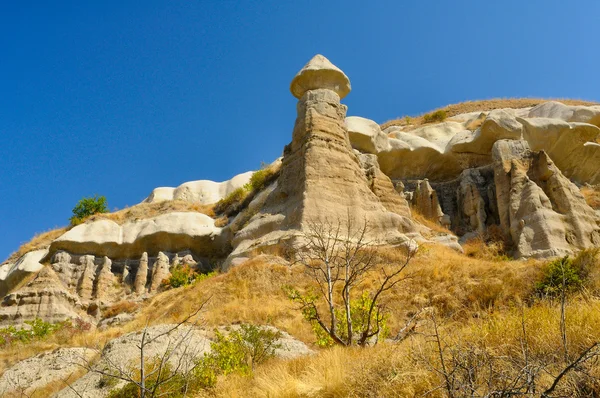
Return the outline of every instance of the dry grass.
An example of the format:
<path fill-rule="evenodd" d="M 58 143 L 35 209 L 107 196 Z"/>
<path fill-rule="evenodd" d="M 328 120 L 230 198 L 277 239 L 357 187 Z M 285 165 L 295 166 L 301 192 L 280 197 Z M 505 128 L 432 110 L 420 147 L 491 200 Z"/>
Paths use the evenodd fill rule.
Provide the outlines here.
<path fill-rule="evenodd" d="M 67 231 L 68 231 L 69 227 L 63 227 L 44 232 L 37 234 L 28 242 L 20 246 L 18 250 L 10 255 L 3 263 L 15 261 L 20 257 L 25 254 L 31 251 L 42 249 L 48 247 L 52 241 L 56 239 Z"/>
<path fill-rule="evenodd" d="M 435 369 L 440 369 L 438 353 L 432 340 L 424 335 L 432 333 L 431 323 L 423 319 L 419 331 L 424 334 L 417 334 L 400 343 L 382 343 L 374 347 L 364 348 L 335 348 L 318 351 L 317 355 L 304 357 L 289 361 L 273 360 L 258 368 L 253 377 L 229 376 L 221 379 L 212 393 L 218 397 L 402 397 L 422 396 L 445 397 L 441 377 Z M 466 322 L 446 322 L 441 328 L 442 346 L 466 352 L 486 352 L 499 358 L 513 357 L 514 361 L 495 361 L 496 371 L 516 375 L 520 369 L 519 363 L 522 359 L 523 336 L 522 329 L 524 319 L 530 362 L 547 364 L 545 371 L 538 378 L 538 389 L 549 388 L 554 376 L 565 366 L 561 358 L 562 348 L 559 320 L 559 310 L 555 304 L 545 301 L 529 307 L 508 309 L 484 319 L 472 319 Z M 572 357 L 600 338 L 600 303 L 576 297 L 566 310 L 568 344 Z M 572 384 L 562 383 L 559 396 L 573 396 Z M 445 350 L 446 361 L 450 362 L 452 354 Z M 597 373 L 598 369 L 595 364 L 590 372 Z"/>
<path fill-rule="evenodd" d="M 140 304 L 135 302 L 129 301 L 121 301 L 114 304 L 109 307 L 102 312 L 103 319 L 107 319 L 122 313 L 133 313 L 140 308 Z"/>
<path fill-rule="evenodd" d="M 543 263 L 539 261 L 494 261 L 469 257 L 442 246 L 422 246 L 409 268 L 410 278 L 391 290 L 384 302 L 391 315 L 388 324 L 393 335 L 404 325 L 409 317 L 421 311 L 435 311 L 438 315 L 446 344 L 484 347 L 499 355 L 517 355 L 520 351 L 520 305 L 524 302 L 531 303 L 525 310 L 527 328 L 533 331 L 529 341 L 533 357 L 550 362 L 549 371 L 556 373 L 561 364 L 557 357 L 561 347 L 556 303 L 544 301 L 531 304 L 535 284 L 539 280 Z M 274 325 L 310 345 L 315 339 L 310 326 L 280 288 L 288 283 L 303 289 L 311 283 L 300 265 L 290 265 L 274 256 L 262 255 L 248 261 L 226 273 L 200 281 L 189 287 L 169 290 L 156 296 L 147 303 L 133 322 L 111 329 L 78 334 L 70 337 L 52 336 L 47 341 L 12 346 L 0 353 L 0 369 L 39 352 L 63 346 L 101 345 L 110 339 L 141 328 L 148 319 L 151 324 L 175 322 L 182 319 L 206 299 L 210 298 L 201 316 L 204 328 L 243 322 Z M 220 379 L 211 396 L 226 397 L 335 397 L 380 396 L 393 397 L 418 396 L 437 387 L 440 382 L 439 376 L 424 359 L 435 360 L 433 346 L 419 334 L 395 345 L 386 343 L 366 349 L 351 348 L 315 349 L 318 354 L 289 361 L 275 359 L 258 368 L 251 378 L 233 374 Z M 573 353 L 593 340 L 600 339 L 600 303 L 581 297 L 574 299 L 567 312 L 569 343 Z M 421 317 L 417 331 L 429 334 L 432 328 L 425 317 Z M 382 254 L 391 259 L 401 259 L 401 251 L 394 249 L 382 249 Z M 443 390 L 436 390 L 430 396 L 442 396 Z M 362 288 L 369 288 L 375 281 L 366 281 Z"/>
<path fill-rule="evenodd" d="M 469 101 L 445 106 L 428 113 L 415 117 L 406 118 L 406 116 L 385 122 L 381 125 L 382 129 L 392 126 L 405 126 L 408 119 L 414 127 L 419 126 L 424 124 L 424 116 L 440 110 L 445 111 L 448 118 L 460 114 L 478 111 L 487 111 L 502 108 L 522 108 L 531 107 L 547 101 L 558 101 L 568 105 L 597 105 L 597 103 L 589 101 L 569 99 L 547 99 L 525 98 L 505 98 L 500 99 L 496 99 Z"/>
<path fill-rule="evenodd" d="M 411 206 L 411 215 L 414 221 L 425 226 L 433 231 L 439 233 L 450 234 L 454 233 L 437 222 L 426 217 L 422 214 L 415 208 Z"/>
<path fill-rule="evenodd" d="M 173 200 L 171 201 L 164 201 L 152 203 L 143 203 L 111 213 L 96 214 L 86 219 L 85 222 L 107 219 L 111 220 L 121 225 L 126 222 L 149 218 L 172 212 L 198 212 L 209 216 L 215 218 L 214 205 L 205 205 L 179 200 Z"/>
<path fill-rule="evenodd" d="M 591 207 L 596 210 L 600 210 L 600 185 L 595 186 L 585 186 L 581 188 L 581 192 L 585 199 L 587 204 Z"/>

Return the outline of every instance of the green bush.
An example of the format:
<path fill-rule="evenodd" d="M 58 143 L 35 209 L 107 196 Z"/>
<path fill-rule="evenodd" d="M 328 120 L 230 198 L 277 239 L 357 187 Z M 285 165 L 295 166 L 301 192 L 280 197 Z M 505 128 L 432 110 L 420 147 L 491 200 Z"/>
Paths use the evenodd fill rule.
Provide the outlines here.
<path fill-rule="evenodd" d="M 566 256 L 564 257 L 553 261 L 549 263 L 544 267 L 541 281 L 537 282 L 535 288 L 537 294 L 541 296 L 554 297 L 560 296 L 562 291 L 569 292 L 577 290 L 582 286 L 581 270 L 574 266 L 573 260 Z"/>
<path fill-rule="evenodd" d="M 203 280 L 216 275 L 215 271 L 206 274 L 200 273 L 193 269 L 188 265 L 179 265 L 171 268 L 171 276 L 162 283 L 167 287 L 177 288 L 184 286 L 188 286 L 198 281 Z"/>
<path fill-rule="evenodd" d="M 38 318 L 32 321 L 23 322 L 31 328 L 23 328 L 19 329 L 12 325 L 4 328 L 0 328 L 0 346 L 7 346 L 15 342 L 19 342 L 28 343 L 35 340 L 41 340 L 58 331 L 70 325 L 70 322 L 50 323 L 44 321 Z"/>
<path fill-rule="evenodd" d="M 350 315 L 352 323 L 353 336 L 357 337 L 366 330 L 369 318 L 369 309 L 373 301 L 368 292 L 364 292 L 359 298 L 350 301 Z M 310 322 L 316 339 L 316 344 L 321 347 L 329 347 L 334 345 L 334 341 L 330 336 L 318 323 L 315 319 L 315 308 L 310 306 L 304 306 L 302 309 L 303 317 Z M 308 292 L 304 294 L 293 288 L 286 286 L 283 290 L 291 300 L 298 303 L 309 302 L 314 302 L 318 297 L 315 292 Z M 371 314 L 371 326 L 376 325 L 379 317 L 379 325 L 380 330 L 376 338 L 383 339 L 389 335 L 389 328 L 387 325 L 389 315 L 385 314 L 378 314 L 375 310 Z M 336 328 L 340 336 L 345 339 L 348 337 L 347 329 L 347 322 L 344 311 L 337 309 L 335 310 L 336 320 Z"/>
<path fill-rule="evenodd" d="M 71 225 L 77 225 L 83 222 L 86 218 L 91 216 L 95 214 L 104 213 L 108 212 L 106 196 L 100 196 L 96 195 L 93 197 L 88 197 L 82 198 L 72 210 L 73 214 L 70 220 Z"/>
<path fill-rule="evenodd" d="M 440 122 L 444 121 L 447 117 L 447 115 L 446 111 L 442 110 L 438 110 L 427 115 L 426 113 L 423 117 L 424 124 L 425 123 L 429 123 Z"/>
<path fill-rule="evenodd" d="M 215 374 L 228 374 L 234 372 L 239 372 L 243 374 L 247 374 L 254 369 L 254 366 L 262 363 L 275 355 L 275 350 L 281 348 L 281 344 L 277 343 L 278 339 L 281 338 L 281 332 L 248 324 L 242 324 L 239 329 L 231 331 L 228 335 L 223 334 L 215 330 L 216 339 L 211 345 L 211 353 L 206 355 L 204 359 L 208 368 L 214 369 Z"/>
<path fill-rule="evenodd" d="M 175 372 L 169 363 L 159 369 L 161 357 L 157 357 L 146 366 L 146 374 L 153 374 L 145 382 L 146 388 L 150 390 L 156 388 L 155 396 L 184 397 L 202 390 L 214 387 L 218 376 L 236 372 L 246 375 L 250 373 L 255 365 L 259 364 L 272 357 L 280 346 L 276 341 L 281 337 L 281 333 L 251 325 L 241 325 L 239 329 L 232 331 L 226 335 L 215 330 L 216 340 L 211 343 L 211 352 L 206 354 L 196 362 L 194 367 L 187 376 Z M 109 398 L 136 398 L 140 396 L 139 386 L 132 382 L 128 382 L 124 387 L 110 391 Z M 110 380 L 103 380 L 104 385 L 110 385 Z M 139 369 L 132 369 L 132 374 L 139 373 Z M 108 378 L 112 376 L 102 376 Z"/>
<path fill-rule="evenodd" d="M 249 195 L 252 195 L 262 190 L 273 178 L 276 174 L 278 172 L 268 165 L 263 165 L 261 169 L 253 173 L 248 183 L 247 183 L 242 187 L 236 189 L 227 196 L 219 201 L 216 206 L 215 209 L 217 213 L 230 213 L 239 211 L 241 206 Z"/>

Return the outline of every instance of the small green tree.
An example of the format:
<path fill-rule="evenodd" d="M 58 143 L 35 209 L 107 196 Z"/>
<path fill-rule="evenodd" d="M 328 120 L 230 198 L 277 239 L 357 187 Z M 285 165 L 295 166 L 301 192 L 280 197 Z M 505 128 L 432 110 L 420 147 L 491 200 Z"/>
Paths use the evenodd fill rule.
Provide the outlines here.
<path fill-rule="evenodd" d="M 106 196 L 101 196 L 95 195 L 92 197 L 86 197 L 82 198 L 72 210 L 73 214 L 70 220 L 71 225 L 77 225 L 83 222 L 86 218 L 95 214 L 104 213 L 108 212 Z"/>
<path fill-rule="evenodd" d="M 563 293 L 579 289 L 582 285 L 581 276 L 579 270 L 573 265 L 573 260 L 566 256 L 565 257 L 555 260 L 547 264 L 543 272 L 542 280 L 536 283 L 536 292 L 541 296 L 558 297 Z"/>

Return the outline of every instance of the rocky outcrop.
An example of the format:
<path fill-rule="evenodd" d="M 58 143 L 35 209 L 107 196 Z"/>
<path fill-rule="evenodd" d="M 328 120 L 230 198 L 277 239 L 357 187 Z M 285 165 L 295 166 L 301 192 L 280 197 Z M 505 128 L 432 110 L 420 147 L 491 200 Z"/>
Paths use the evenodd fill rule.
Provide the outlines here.
<path fill-rule="evenodd" d="M 232 192 L 248 183 L 254 171 L 250 171 L 235 176 L 230 180 L 222 182 L 216 182 L 208 180 L 203 180 L 187 182 L 175 188 L 167 187 L 163 187 L 155 188 L 152 192 L 142 203 L 152 203 L 171 200 L 180 200 L 202 204 L 213 204 L 224 198 Z"/>
<path fill-rule="evenodd" d="M 150 287 L 149 292 L 153 293 L 157 291 L 163 280 L 168 278 L 170 274 L 169 269 L 169 259 L 163 252 L 159 252 L 158 256 L 152 270 L 152 275 Z"/>
<path fill-rule="evenodd" d="M 280 177 L 277 182 L 277 188 L 272 191 L 260 211 L 251 218 L 246 226 L 237 233 L 234 239 L 234 251 L 230 258 L 246 253 L 258 247 L 281 244 L 281 240 L 290 240 L 306 229 L 308 223 L 327 220 L 344 223 L 351 217 L 360 222 L 367 219 L 373 236 L 384 237 L 387 243 L 396 244 L 408 243 L 409 239 L 405 233 L 414 231 L 414 226 L 410 218 L 388 211 L 369 187 L 369 183 L 357 157 L 352 150 L 345 124 L 346 107 L 340 103 L 340 98 L 347 94 L 351 85 L 345 75 L 322 56 L 315 56 L 298 74 L 293 80 L 291 90 L 298 99 L 297 116 L 291 143 L 285 148 Z"/>
<path fill-rule="evenodd" d="M 144 354 L 148 358 L 160 357 L 168 350 L 174 350 L 167 358 L 173 369 L 183 373 L 193 366 L 195 362 L 211 350 L 210 344 L 214 336 L 212 332 L 184 325 L 174 329 L 174 325 L 157 325 L 147 328 L 147 339 L 152 341 L 146 346 Z M 140 354 L 139 347 L 142 335 L 139 331 L 123 335 L 108 342 L 103 350 L 100 360 L 92 365 L 98 369 L 109 369 L 113 370 L 122 369 L 128 371 L 132 367 L 140 366 Z M 70 386 L 57 393 L 58 398 L 74 398 L 79 397 L 90 398 L 105 397 L 113 390 L 123 386 L 126 382 L 118 381 L 109 386 L 100 383 L 101 375 L 90 371 Z M 275 356 L 287 359 L 296 358 L 303 355 L 308 355 L 313 352 L 303 343 L 284 332 L 280 332 L 282 336 L 275 342 L 279 346 L 275 351 Z M 235 325 L 227 328 L 219 328 L 220 332 L 226 334 L 240 327 Z M 275 327 L 265 327 L 275 332 L 279 332 Z M 167 333 L 172 328 L 171 332 Z"/>
<path fill-rule="evenodd" d="M 33 280 L 23 287 L 12 292 L 5 296 L 0 305 L 0 324 L 6 324 L 19 323 L 40 318 L 48 322 L 58 322 L 68 319 L 85 317 L 80 301 L 76 294 L 71 293 L 62 283 L 51 267 L 43 267 Z"/>
<path fill-rule="evenodd" d="M 103 263 L 96 279 L 96 283 L 94 289 L 94 298 L 99 299 L 103 299 L 109 296 L 109 292 L 112 288 L 114 284 L 115 280 L 114 276 L 111 270 L 112 262 L 106 255 L 103 259 Z"/>
<path fill-rule="evenodd" d="M 516 257 L 550 257 L 571 254 L 576 250 L 600 245 L 600 220 L 592 208 L 587 205 L 578 188 L 564 176 L 545 151 L 533 152 L 525 141 L 498 141 L 493 148 L 495 179 L 500 226 L 513 243 Z"/>
<path fill-rule="evenodd" d="M 436 191 L 432 188 L 427 179 L 417 182 L 416 188 L 412 196 L 412 205 L 420 214 L 429 219 L 441 223 L 444 216 L 440 206 Z"/>
<path fill-rule="evenodd" d="M 364 153 L 376 154 L 387 149 L 389 145 L 389 141 L 387 135 L 381 131 L 380 126 L 374 121 L 364 118 L 356 116 L 350 116 L 345 119 L 345 122 L 349 137 L 352 147 L 357 150 Z"/>
<path fill-rule="evenodd" d="M 0 392 L 8 397 L 15 396 L 33 396 L 36 390 L 40 390 L 47 385 L 51 383 L 66 380 L 72 375 L 78 372 L 83 364 L 95 355 L 95 351 L 91 349 L 80 347 L 74 347 L 70 348 L 60 348 L 54 351 L 49 352 L 45 352 L 18 362 L 5 371 L 0 378 Z"/>
<path fill-rule="evenodd" d="M 581 184 L 585 183 L 594 184 L 600 183 L 600 146 L 592 145 L 600 136 L 600 128 L 590 124 L 575 122 L 571 123 L 556 119 L 535 118 L 531 119 L 518 119 L 524 126 L 524 137 L 533 151 L 545 151 L 564 175 Z"/>
<path fill-rule="evenodd" d="M 137 294 L 142 294 L 146 292 L 146 288 L 148 272 L 148 255 L 145 251 L 141 256 L 135 277 L 134 286 L 134 292 Z"/>
<path fill-rule="evenodd" d="M 43 266 L 41 262 L 43 258 L 47 256 L 48 250 L 44 249 L 42 250 L 36 250 L 25 254 L 13 263 L 5 263 L 0 266 L 0 297 L 4 297 L 9 292 L 16 288 L 25 280 L 29 277 L 34 275 L 41 270 Z"/>
<path fill-rule="evenodd" d="M 73 228 L 51 243 L 47 259 L 60 250 L 78 254 L 89 254 L 97 256 L 107 256 L 112 259 L 119 258 L 135 258 L 145 252 L 156 253 L 160 250 L 174 252 L 189 250 L 200 256 L 221 256 L 228 251 L 228 238 L 222 234 L 222 229 L 214 226 L 214 220 L 206 215 L 194 212 L 173 212 L 151 218 L 127 222 L 123 226 L 107 219 L 81 224 Z"/>

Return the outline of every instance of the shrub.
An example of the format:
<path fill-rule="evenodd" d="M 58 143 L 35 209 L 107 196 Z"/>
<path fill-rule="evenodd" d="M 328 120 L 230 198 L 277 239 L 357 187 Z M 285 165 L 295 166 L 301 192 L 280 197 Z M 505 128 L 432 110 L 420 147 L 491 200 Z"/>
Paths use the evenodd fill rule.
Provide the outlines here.
<path fill-rule="evenodd" d="M 198 272 L 187 265 L 180 265 L 176 266 L 171 269 L 171 276 L 162 283 L 167 287 L 176 288 L 184 286 L 188 286 L 196 282 L 216 275 L 216 272 L 212 272 L 204 274 Z"/>
<path fill-rule="evenodd" d="M 16 341 L 27 343 L 36 340 L 41 340 L 56 332 L 57 331 L 62 329 L 67 326 L 70 326 L 70 322 L 50 323 L 46 322 L 39 318 L 34 319 L 36 320 L 23 322 L 30 327 L 18 329 L 13 325 L 0 329 L 0 346 L 7 346 Z"/>
<path fill-rule="evenodd" d="M 426 113 L 423 117 L 423 122 L 426 123 L 442 122 L 443 121 L 447 118 L 447 114 L 445 110 L 437 110 L 437 111 L 427 114 Z"/>
<path fill-rule="evenodd" d="M 248 183 L 247 183 L 242 187 L 238 188 L 222 199 L 218 202 L 215 208 L 217 212 L 231 213 L 239 211 L 240 208 L 248 196 L 253 195 L 265 188 L 266 185 L 271 182 L 273 178 L 277 173 L 276 169 L 267 165 L 262 165 L 261 169 L 253 173 Z"/>
<path fill-rule="evenodd" d="M 99 213 L 108 213 L 107 201 L 105 196 L 100 196 L 96 195 L 93 197 L 88 197 L 82 198 L 72 210 L 73 215 L 70 219 L 71 225 L 77 225 L 83 222 L 86 218 Z"/>
<path fill-rule="evenodd" d="M 580 271 L 573 265 L 573 260 L 566 256 L 564 257 L 553 261 L 547 264 L 543 270 L 542 280 L 536 283 L 536 292 L 541 296 L 555 297 L 560 295 L 564 287 L 565 293 L 579 289 L 582 285 L 582 281 Z"/>
<path fill-rule="evenodd" d="M 216 339 L 211 345 L 211 353 L 205 355 L 204 362 L 205 369 L 204 373 L 209 374 L 211 368 L 215 376 L 221 374 L 226 375 L 233 372 L 238 372 L 244 374 L 248 374 L 253 370 L 255 366 L 264 362 L 275 355 L 275 350 L 281 348 L 281 344 L 276 343 L 281 336 L 281 332 L 248 324 L 242 324 L 239 329 L 232 331 L 227 335 L 215 330 Z"/>

